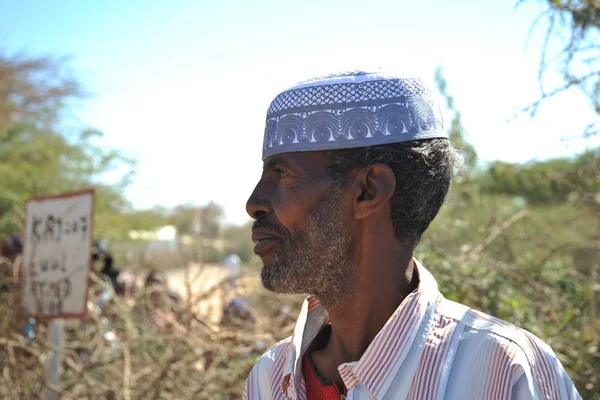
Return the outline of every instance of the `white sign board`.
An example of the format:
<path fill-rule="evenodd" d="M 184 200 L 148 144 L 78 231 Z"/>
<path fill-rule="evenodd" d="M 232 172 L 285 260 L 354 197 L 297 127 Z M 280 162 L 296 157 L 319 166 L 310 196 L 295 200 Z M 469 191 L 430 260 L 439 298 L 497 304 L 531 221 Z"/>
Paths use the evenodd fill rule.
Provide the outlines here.
<path fill-rule="evenodd" d="M 49 197 L 32 199 L 27 202 L 23 252 L 23 288 L 22 305 L 27 313 L 38 318 L 79 318 L 85 315 L 88 289 L 88 277 L 91 264 L 93 221 L 94 192 L 90 191 L 71 193 Z"/>

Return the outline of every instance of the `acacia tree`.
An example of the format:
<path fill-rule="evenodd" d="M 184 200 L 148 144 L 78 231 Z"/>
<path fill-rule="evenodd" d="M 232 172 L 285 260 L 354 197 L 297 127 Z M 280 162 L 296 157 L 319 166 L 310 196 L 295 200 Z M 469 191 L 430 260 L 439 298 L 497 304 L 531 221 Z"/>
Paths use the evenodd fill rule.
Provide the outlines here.
<path fill-rule="evenodd" d="M 461 119 L 461 113 L 456 107 L 454 99 L 449 93 L 447 82 L 444 77 L 442 68 L 438 67 L 435 72 L 435 79 L 438 91 L 445 101 L 447 109 L 453 114 L 448 131 L 449 139 L 453 146 L 455 148 L 459 150 L 463 158 L 463 162 L 469 173 L 476 167 L 478 158 L 477 153 L 473 145 L 467 142 L 464 136 L 464 128 Z"/>
<path fill-rule="evenodd" d="M 133 171 L 133 162 L 118 151 L 104 148 L 96 143 L 103 135 L 97 130 L 84 128 L 71 133 L 67 128 L 67 121 L 73 121 L 72 107 L 87 97 L 82 85 L 67 65 L 67 60 L 48 57 L 27 57 L 21 54 L 11 55 L 0 53 L 0 187 L 0 234 L 19 232 L 22 227 L 25 201 L 31 196 L 48 195 L 95 186 L 97 194 L 96 211 L 97 231 L 107 230 L 102 221 L 112 213 L 124 211 L 128 205 L 123 193 Z M 98 178 L 105 172 L 120 166 L 127 166 L 127 171 L 115 185 L 99 184 Z"/>
<path fill-rule="evenodd" d="M 540 85 L 541 95 L 539 99 L 524 109 L 533 117 L 544 100 L 560 94 L 572 88 L 578 89 L 589 99 L 590 103 L 598 118 L 590 122 L 583 133 L 583 137 L 589 137 L 600 134 L 600 2 L 596 0 L 545 0 L 547 7 L 533 23 L 532 30 L 536 27 L 538 22 L 544 21 L 548 23 L 540 60 L 538 77 Z M 562 80 L 560 84 L 549 87 L 545 84 L 544 79 L 548 73 L 553 71 L 558 71 Z M 523 3 L 529 0 L 520 0 L 517 6 Z M 558 51 L 552 51 L 554 46 L 558 46 Z"/>

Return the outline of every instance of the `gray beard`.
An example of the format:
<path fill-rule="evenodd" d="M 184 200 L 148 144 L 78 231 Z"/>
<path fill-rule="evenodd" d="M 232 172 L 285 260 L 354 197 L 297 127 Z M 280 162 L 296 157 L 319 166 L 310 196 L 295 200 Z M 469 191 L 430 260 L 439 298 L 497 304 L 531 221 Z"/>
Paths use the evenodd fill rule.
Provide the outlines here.
<path fill-rule="evenodd" d="M 315 295 L 326 308 L 332 307 L 351 295 L 353 269 L 349 253 L 352 239 L 343 223 L 343 214 L 340 202 L 344 192 L 339 188 L 330 188 L 326 194 L 323 200 L 314 207 L 307 220 L 296 232 L 294 237 L 283 240 L 276 252 L 273 263 L 264 265 L 261 274 L 262 281 L 265 288 L 277 293 L 293 294 L 306 293 Z"/>

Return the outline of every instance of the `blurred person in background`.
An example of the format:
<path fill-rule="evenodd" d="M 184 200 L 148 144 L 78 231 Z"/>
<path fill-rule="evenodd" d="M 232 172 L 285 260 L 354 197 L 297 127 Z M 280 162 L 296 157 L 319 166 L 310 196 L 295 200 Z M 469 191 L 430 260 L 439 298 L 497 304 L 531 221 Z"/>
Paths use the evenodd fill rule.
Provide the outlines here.
<path fill-rule="evenodd" d="M 152 299 L 153 303 L 158 304 L 160 303 L 159 296 L 166 295 L 170 302 L 179 303 L 181 300 L 178 294 L 170 289 L 169 287 L 167 274 L 162 271 L 153 270 L 148 273 L 145 282 L 145 287 L 149 292 Z"/>
<path fill-rule="evenodd" d="M 95 240 L 94 239 L 92 247 L 92 253 L 91 257 L 93 263 L 100 262 L 101 266 L 98 274 L 102 276 L 110 282 L 114 289 L 116 293 L 119 293 L 120 289 L 118 281 L 118 277 L 121 271 L 114 266 L 114 260 L 111 254 L 110 254 L 101 247 L 99 241 Z"/>
<path fill-rule="evenodd" d="M 22 252 L 22 247 L 23 247 L 21 235 L 14 234 L 6 237 L 2 242 L 0 247 L 1 253 L 4 258 L 0 264 L 0 291 L 9 291 L 12 287 L 15 274 L 19 271 L 14 270 L 15 266 L 14 264 L 16 259 Z"/>
<path fill-rule="evenodd" d="M 178 294 L 169 289 L 167 274 L 162 271 L 152 270 L 147 275 L 144 286 L 149 304 L 143 304 L 151 313 L 151 324 L 161 329 L 173 329 L 173 322 L 182 323 L 181 316 L 182 318 L 181 299 Z"/>
<path fill-rule="evenodd" d="M 17 256 L 21 254 L 23 247 L 22 236 L 18 234 L 14 234 L 6 237 L 2 243 L 1 250 L 3 256 L 7 258 L 12 262 L 14 262 Z"/>
<path fill-rule="evenodd" d="M 236 281 L 239 275 L 240 271 L 241 259 L 237 254 L 228 254 L 224 259 L 223 264 L 227 272 L 228 282 L 231 290 L 235 288 Z"/>
<path fill-rule="evenodd" d="M 247 378 L 244 394 L 245 399 L 414 399 L 577 399 L 581 398 L 554 352 L 547 344 L 526 330 L 463 305 L 445 299 L 429 271 L 413 257 L 415 247 L 444 202 L 459 159 L 444 130 L 440 107 L 430 89 L 419 79 L 390 76 L 382 73 L 350 72 L 312 79 L 294 86 L 279 94 L 269 106 L 263 143 L 263 173 L 247 203 L 247 212 L 255 221 L 252 232 L 255 253 L 263 260 L 261 276 L 264 287 L 277 293 L 310 293 L 303 305 L 292 336 L 274 345 L 258 360 Z"/>
<path fill-rule="evenodd" d="M 134 294 L 137 289 L 134 276 L 128 272 L 116 267 L 114 259 L 111 253 L 103 249 L 98 241 L 94 239 L 92 249 L 92 263 L 101 262 L 101 266 L 98 272 L 99 275 L 110 282 L 116 294 L 124 299 L 128 299 Z"/>
<path fill-rule="evenodd" d="M 239 323 L 256 323 L 253 307 L 249 300 L 243 296 L 239 295 L 235 288 L 240 274 L 241 258 L 236 254 L 230 254 L 224 258 L 223 264 L 227 271 L 228 290 L 229 292 L 225 299 L 232 299 L 226 301 L 221 320 L 221 324 L 228 325 Z"/>

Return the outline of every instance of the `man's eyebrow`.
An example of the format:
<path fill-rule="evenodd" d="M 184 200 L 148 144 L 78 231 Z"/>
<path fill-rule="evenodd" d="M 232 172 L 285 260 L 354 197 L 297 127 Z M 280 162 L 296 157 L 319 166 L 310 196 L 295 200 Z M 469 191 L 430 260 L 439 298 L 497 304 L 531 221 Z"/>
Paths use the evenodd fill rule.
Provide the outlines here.
<path fill-rule="evenodd" d="M 269 169 L 273 169 L 276 166 L 281 166 L 285 168 L 297 168 L 296 164 L 290 162 L 285 160 L 281 157 L 273 157 L 269 159 L 269 160 L 265 162 L 263 166 L 263 170 Z"/>

